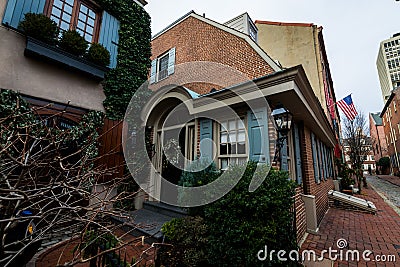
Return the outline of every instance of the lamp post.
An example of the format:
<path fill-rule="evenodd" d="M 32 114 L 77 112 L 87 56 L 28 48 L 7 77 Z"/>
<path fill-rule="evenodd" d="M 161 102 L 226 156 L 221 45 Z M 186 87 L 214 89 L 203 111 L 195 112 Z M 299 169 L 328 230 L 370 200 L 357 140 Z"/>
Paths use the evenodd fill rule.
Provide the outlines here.
<path fill-rule="evenodd" d="M 291 126 L 292 120 L 292 114 L 285 108 L 281 105 L 280 105 L 275 109 L 273 110 L 271 115 L 272 115 L 274 123 L 275 128 L 278 133 L 278 137 L 276 141 L 276 148 L 275 152 L 274 161 L 275 162 L 279 161 L 279 167 L 281 170 L 281 150 L 286 139 Z"/>

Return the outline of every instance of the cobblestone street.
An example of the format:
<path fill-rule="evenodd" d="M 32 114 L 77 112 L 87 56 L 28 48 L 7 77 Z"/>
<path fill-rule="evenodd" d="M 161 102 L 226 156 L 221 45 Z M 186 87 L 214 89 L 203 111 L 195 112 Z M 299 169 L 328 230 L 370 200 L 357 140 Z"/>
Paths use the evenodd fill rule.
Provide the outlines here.
<path fill-rule="evenodd" d="M 375 176 L 367 176 L 367 183 L 373 187 L 380 193 L 384 195 L 390 202 L 398 208 L 399 209 L 396 209 L 397 213 L 400 213 L 400 186 L 396 185 L 393 183 Z"/>

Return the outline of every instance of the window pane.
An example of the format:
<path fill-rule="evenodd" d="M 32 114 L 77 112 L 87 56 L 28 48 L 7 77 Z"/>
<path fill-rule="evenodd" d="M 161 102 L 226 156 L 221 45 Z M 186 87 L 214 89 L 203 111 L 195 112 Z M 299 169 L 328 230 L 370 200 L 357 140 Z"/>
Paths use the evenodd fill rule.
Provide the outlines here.
<path fill-rule="evenodd" d="M 221 144 L 220 147 L 220 154 L 222 155 L 226 155 L 227 153 L 227 144 Z"/>
<path fill-rule="evenodd" d="M 92 40 L 92 36 L 87 34 L 85 34 L 85 37 L 84 35 L 86 41 L 89 42 L 93 41 Z"/>
<path fill-rule="evenodd" d="M 238 129 L 245 129 L 245 127 L 243 121 L 244 120 L 239 120 L 238 123 Z"/>
<path fill-rule="evenodd" d="M 61 22 L 60 28 L 64 30 L 69 30 L 69 24 L 64 22 L 65 21 Z"/>
<path fill-rule="evenodd" d="M 231 154 L 236 154 L 236 143 L 234 144 L 232 144 L 231 149 Z"/>
<path fill-rule="evenodd" d="M 77 28 L 84 30 L 85 29 L 85 25 L 82 21 L 78 20 Z"/>
<path fill-rule="evenodd" d="M 64 12 L 69 13 L 67 14 L 72 14 L 72 6 L 66 5 L 64 7 Z"/>
<path fill-rule="evenodd" d="M 229 142 L 236 142 L 236 133 L 234 130 L 232 133 L 232 130 L 229 134 Z"/>
<path fill-rule="evenodd" d="M 222 133 L 221 136 L 220 140 L 221 138 L 220 142 L 223 143 L 227 143 L 228 142 L 227 137 L 228 139 L 228 135 L 226 133 Z"/>
<path fill-rule="evenodd" d="M 70 23 L 71 19 L 71 16 L 65 13 L 64 13 L 62 17 L 64 21 L 65 21 L 69 23 Z"/>
<path fill-rule="evenodd" d="M 59 18 L 61 15 L 61 10 L 55 7 L 53 7 L 52 12 L 51 14 L 56 17 Z"/>
<path fill-rule="evenodd" d="M 78 29 L 77 28 L 77 32 L 82 36 L 84 35 L 84 32 L 82 30 Z"/>
<path fill-rule="evenodd" d="M 87 23 L 88 25 L 93 26 L 94 26 L 94 20 L 90 18 L 88 18 Z"/>
<path fill-rule="evenodd" d="M 86 31 L 89 35 L 93 35 L 93 28 L 89 26 L 87 26 Z"/>
<path fill-rule="evenodd" d="M 65 0 L 65 2 L 72 6 L 73 6 L 74 2 L 74 0 Z"/>
<path fill-rule="evenodd" d="M 88 10 L 88 9 L 85 5 L 81 4 L 80 9 L 81 12 L 85 14 L 87 14 Z"/>
<path fill-rule="evenodd" d="M 63 3 L 59 0 L 54 0 L 54 2 L 53 6 L 59 7 L 61 10 L 62 4 Z"/>
<path fill-rule="evenodd" d="M 89 10 L 89 16 L 94 19 L 95 17 L 95 12 L 90 9 Z"/>
<path fill-rule="evenodd" d="M 228 168 L 228 159 L 221 159 L 221 169 L 224 170 Z"/>
<path fill-rule="evenodd" d="M 229 130 L 235 130 L 236 128 L 236 121 L 234 120 L 230 120 L 229 123 Z"/>
<path fill-rule="evenodd" d="M 239 142 L 242 141 L 244 142 L 245 140 L 245 131 L 239 131 L 238 134 L 238 140 Z"/>
<path fill-rule="evenodd" d="M 220 130 L 223 131 L 227 131 L 228 127 L 227 129 L 227 122 L 223 122 L 222 121 Z"/>
<path fill-rule="evenodd" d="M 79 15 L 79 20 L 84 21 L 86 21 L 87 16 L 84 14 L 80 12 Z"/>
<path fill-rule="evenodd" d="M 237 143 L 237 154 L 244 154 L 246 153 L 245 148 L 245 142 L 239 142 L 241 143 Z"/>
<path fill-rule="evenodd" d="M 58 24 L 59 22 L 59 18 L 57 18 L 52 15 L 51 18 L 52 20 Z"/>

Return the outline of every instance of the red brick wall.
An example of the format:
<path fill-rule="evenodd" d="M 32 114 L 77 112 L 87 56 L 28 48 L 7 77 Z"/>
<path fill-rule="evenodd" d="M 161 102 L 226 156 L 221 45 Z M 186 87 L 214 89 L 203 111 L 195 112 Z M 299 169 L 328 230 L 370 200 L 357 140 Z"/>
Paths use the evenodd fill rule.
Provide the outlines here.
<path fill-rule="evenodd" d="M 384 129 L 383 125 L 376 125 L 371 115 L 369 115 L 370 134 L 372 143 L 375 161 L 378 161 L 381 157 L 385 157 L 388 156 L 387 146 L 386 142 Z"/>
<path fill-rule="evenodd" d="M 311 141 L 311 131 L 307 127 L 303 127 L 302 144 L 302 149 L 303 175 L 303 182 L 304 194 L 315 195 L 316 203 L 317 214 L 318 224 L 320 223 L 324 215 L 328 209 L 328 191 L 334 188 L 332 178 L 328 178 L 327 180 L 323 179 L 317 184 L 315 180 L 313 163 Z"/>
<path fill-rule="evenodd" d="M 391 102 L 389 103 L 382 119 L 384 122 L 384 132 L 388 139 L 388 155 L 389 157 L 393 155 L 396 160 L 395 154 L 400 152 L 400 132 L 399 128 L 400 120 L 400 90 L 398 88 L 392 92 L 395 94 Z M 395 173 L 399 171 L 397 167 L 392 169 L 392 172 Z M 392 127 L 392 136 L 390 133 Z M 400 154 L 398 158 L 400 162 Z M 394 142 L 392 144 L 392 138 Z"/>
<path fill-rule="evenodd" d="M 176 53 L 175 64 L 197 61 L 207 61 L 221 63 L 229 66 L 243 73 L 250 79 L 264 76 L 273 72 L 273 70 L 257 52 L 243 39 L 200 20 L 193 17 L 190 17 L 156 38 L 152 42 L 152 59 L 156 58 L 170 50 L 171 48 L 176 47 Z M 205 84 L 201 87 L 199 83 L 191 90 L 201 93 L 209 92 L 214 86 Z M 219 77 L 222 79 L 230 77 Z M 225 84 L 222 80 L 220 84 Z"/>
<path fill-rule="evenodd" d="M 298 244 L 304 236 L 306 232 L 307 225 L 306 224 L 305 207 L 304 203 L 301 198 L 301 194 L 303 194 L 303 190 L 301 186 L 298 186 L 296 189 L 295 199 L 296 215 L 296 220 L 297 240 Z"/>

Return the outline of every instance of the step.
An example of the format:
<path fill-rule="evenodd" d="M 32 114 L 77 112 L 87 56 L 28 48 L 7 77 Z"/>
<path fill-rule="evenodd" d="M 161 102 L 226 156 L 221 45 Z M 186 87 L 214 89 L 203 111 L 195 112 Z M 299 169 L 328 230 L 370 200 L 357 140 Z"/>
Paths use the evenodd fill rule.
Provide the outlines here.
<path fill-rule="evenodd" d="M 186 210 L 179 207 L 173 206 L 165 203 L 159 202 L 149 201 L 145 201 L 143 204 L 143 209 L 144 209 L 158 213 L 169 216 L 175 218 L 179 218 L 187 216 L 188 214 Z"/>

